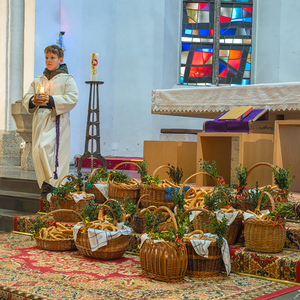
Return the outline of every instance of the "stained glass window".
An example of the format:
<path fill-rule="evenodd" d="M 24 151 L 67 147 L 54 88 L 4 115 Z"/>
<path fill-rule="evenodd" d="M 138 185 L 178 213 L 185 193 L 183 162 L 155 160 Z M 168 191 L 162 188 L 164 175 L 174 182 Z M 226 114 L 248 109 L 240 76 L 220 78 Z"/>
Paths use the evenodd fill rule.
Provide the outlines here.
<path fill-rule="evenodd" d="M 218 61 L 219 74 L 218 78 L 219 84 L 243 85 L 250 84 L 251 68 L 251 52 L 252 30 L 252 0 L 221 0 L 221 5 L 219 13 L 220 17 L 220 23 L 218 24 L 220 29 L 219 42 L 219 50 L 216 54 L 213 49 L 214 41 L 214 30 L 215 26 L 214 22 L 215 6 L 214 0 L 198 1 L 193 0 L 183 1 L 182 35 L 181 39 L 182 45 L 180 79 L 180 83 L 184 85 L 210 85 L 213 81 L 213 69 Z M 213 64 L 213 55 L 217 55 L 215 62 Z"/>

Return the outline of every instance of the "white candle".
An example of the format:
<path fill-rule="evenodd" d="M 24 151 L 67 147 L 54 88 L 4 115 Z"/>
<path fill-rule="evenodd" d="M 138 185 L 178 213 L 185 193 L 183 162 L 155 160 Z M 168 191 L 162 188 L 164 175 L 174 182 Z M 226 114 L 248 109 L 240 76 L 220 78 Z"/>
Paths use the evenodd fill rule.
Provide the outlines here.
<path fill-rule="evenodd" d="M 98 81 L 98 55 L 100 54 L 96 53 L 92 53 L 91 56 L 91 81 Z"/>

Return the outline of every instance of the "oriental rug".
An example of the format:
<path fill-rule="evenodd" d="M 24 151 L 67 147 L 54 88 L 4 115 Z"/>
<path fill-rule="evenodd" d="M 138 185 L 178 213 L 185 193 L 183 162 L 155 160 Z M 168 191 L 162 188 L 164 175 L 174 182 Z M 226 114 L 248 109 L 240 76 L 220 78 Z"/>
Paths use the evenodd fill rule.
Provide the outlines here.
<path fill-rule="evenodd" d="M 244 300 L 270 294 L 277 295 L 299 289 L 297 286 L 231 274 L 229 277 L 222 275 L 218 277 L 197 279 L 186 277 L 179 283 L 166 283 L 153 280 L 142 275 L 138 256 L 127 255 L 121 259 L 113 261 L 103 261 L 91 259 L 81 256 L 77 251 L 57 252 L 40 250 L 29 236 L 11 233 L 0 235 L 0 299 L 77 299 L 86 300 L 111 299 L 115 300 L 136 299 L 207 299 L 224 300 L 235 299 Z"/>

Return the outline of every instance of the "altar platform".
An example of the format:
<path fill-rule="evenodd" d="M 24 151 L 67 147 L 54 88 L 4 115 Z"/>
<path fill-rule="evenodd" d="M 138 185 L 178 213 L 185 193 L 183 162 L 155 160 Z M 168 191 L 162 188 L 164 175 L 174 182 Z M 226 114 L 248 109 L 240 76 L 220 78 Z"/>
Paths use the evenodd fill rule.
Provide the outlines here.
<path fill-rule="evenodd" d="M 185 277 L 182 281 L 175 283 L 160 282 L 143 276 L 141 270 L 138 256 L 125 254 L 124 258 L 112 261 L 104 261 L 87 258 L 82 256 L 76 251 L 59 252 L 40 250 L 29 236 L 12 233 L 0 234 L 0 299 L 16 299 L 20 300 L 31 299 L 45 300 L 52 299 L 96 300 L 101 299 L 123 300 L 148 299 L 178 299 L 193 300 L 200 299 L 229 300 L 233 299 L 240 300 L 253 299 L 257 300 L 276 299 L 286 300 L 296 297 L 299 293 L 300 286 L 293 283 L 271 281 L 260 278 L 256 278 L 233 273 L 228 276 L 223 273 L 219 276 L 200 278 Z"/>

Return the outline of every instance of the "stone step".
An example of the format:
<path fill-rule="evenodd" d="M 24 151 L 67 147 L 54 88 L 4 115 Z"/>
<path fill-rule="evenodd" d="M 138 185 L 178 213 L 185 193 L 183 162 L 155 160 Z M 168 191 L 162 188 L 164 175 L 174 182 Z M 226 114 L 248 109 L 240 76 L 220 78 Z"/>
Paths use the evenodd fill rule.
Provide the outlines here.
<path fill-rule="evenodd" d="M 17 216 L 24 215 L 28 215 L 32 213 L 27 213 L 23 211 L 19 211 L 13 210 L 4 209 L 0 208 L 0 233 L 6 232 L 10 232 L 14 230 L 14 217 Z"/>
<path fill-rule="evenodd" d="M 4 190 L 0 190 L 0 209 L 11 210 L 20 211 L 18 212 L 27 213 L 35 213 L 39 211 L 40 207 L 40 195 L 35 193 L 30 193 L 14 191 Z"/>
<path fill-rule="evenodd" d="M 37 180 L 33 179 L 11 178 L 13 177 L 0 177 L 0 190 L 12 191 L 23 192 L 27 193 L 40 194 L 40 190 L 38 185 Z"/>

